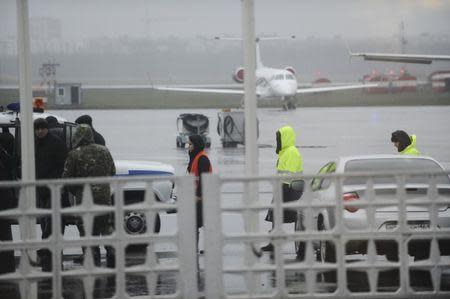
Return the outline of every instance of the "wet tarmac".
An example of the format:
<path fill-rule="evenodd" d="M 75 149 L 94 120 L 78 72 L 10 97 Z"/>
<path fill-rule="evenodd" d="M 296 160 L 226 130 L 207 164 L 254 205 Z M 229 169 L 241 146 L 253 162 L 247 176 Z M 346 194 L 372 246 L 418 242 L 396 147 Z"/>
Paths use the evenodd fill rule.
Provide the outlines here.
<path fill-rule="evenodd" d="M 293 127 L 297 135 L 296 142 L 303 157 L 304 173 L 309 174 L 315 173 L 327 162 L 340 156 L 375 154 L 392 154 L 396 153 L 390 140 L 391 132 L 401 129 L 417 136 L 417 147 L 425 154 L 433 157 L 450 169 L 450 140 L 446 138 L 450 125 L 450 106 L 413 106 L 409 107 L 341 107 L 309 108 L 299 107 L 295 110 L 285 111 L 275 108 L 261 108 L 256 111 L 259 122 L 259 135 L 258 139 L 259 151 L 259 174 L 264 175 L 273 175 L 276 160 L 275 147 L 275 133 L 277 129 L 287 124 Z M 211 147 L 208 151 L 216 173 L 227 175 L 243 173 L 245 165 L 245 153 L 243 145 L 239 144 L 237 148 L 223 148 L 217 130 L 219 109 L 183 109 L 149 110 L 58 110 L 52 112 L 64 117 L 69 121 L 73 121 L 82 114 L 88 114 L 92 116 L 95 129 L 105 137 L 106 143 L 115 159 L 130 159 L 159 161 L 173 165 L 177 174 L 185 175 L 188 160 L 187 149 L 176 148 L 177 125 L 176 120 L 181 113 L 200 113 L 206 115 L 210 122 L 209 135 L 211 139 Z"/>
<path fill-rule="evenodd" d="M 345 155 L 395 153 L 390 140 L 390 133 L 399 128 L 418 135 L 418 146 L 422 152 L 432 156 L 450 169 L 450 142 L 447 137 L 450 126 L 449 107 L 438 107 L 305 108 L 299 108 L 294 111 L 284 112 L 277 109 L 258 109 L 258 117 L 260 122 L 259 151 L 259 170 L 261 175 L 273 175 L 276 156 L 273 147 L 276 129 L 286 124 L 293 126 L 297 133 L 297 143 L 303 156 L 306 174 L 315 173 L 321 165 L 338 156 Z M 176 119 L 179 114 L 192 112 L 203 113 L 210 118 L 212 145 L 209 154 L 213 162 L 215 172 L 225 175 L 243 174 L 245 164 L 243 147 L 226 149 L 221 147 L 220 139 L 215 130 L 218 111 L 210 109 L 193 111 L 179 110 L 96 110 L 87 111 L 67 110 L 54 112 L 72 121 L 81 114 L 90 114 L 94 120 L 94 127 L 104 135 L 107 145 L 116 159 L 145 159 L 169 163 L 174 166 L 176 174 L 181 175 L 185 174 L 187 163 L 187 154 L 185 149 L 180 149 L 175 147 L 176 129 Z M 127 292 L 130 296 L 143 296 L 153 293 L 157 295 L 174 295 L 179 287 L 177 274 L 171 271 L 157 274 L 154 284 L 155 288 L 150 287 L 144 275 L 127 275 L 125 285 Z M 289 294 L 303 294 L 307 293 L 306 273 L 298 270 L 285 270 L 285 286 Z M 376 290 L 385 293 L 395 292 L 400 286 L 399 270 L 394 268 L 380 273 Z M 347 271 L 347 287 L 350 292 L 363 294 L 369 291 L 369 279 L 365 272 Z M 111 298 L 115 291 L 115 277 L 99 277 L 94 284 L 93 298 Z M 86 298 L 82 278 L 63 278 L 64 298 Z M 224 285 L 227 294 L 239 295 L 248 292 L 243 275 L 225 274 Z M 421 272 L 417 271 L 410 272 L 413 291 L 429 291 L 433 289 L 429 272 Z M 260 275 L 258 292 L 266 295 L 274 292 L 278 284 L 274 271 L 267 271 Z M 317 293 L 332 294 L 336 289 L 336 282 L 326 279 L 329 275 L 318 273 L 313 276 Z M 231 265 L 242 263 L 244 256 L 243 249 L 238 246 L 227 246 L 224 252 L 224 264 Z M 177 252 L 170 248 L 157 248 L 158 262 L 167 265 L 177 264 Z M 1 282 L 0 287 L 0 298 L 20 298 L 17 285 Z M 51 298 L 51 280 L 41 280 L 38 286 L 39 298 Z M 175 216 L 165 215 L 162 218 L 162 232 L 174 232 L 176 228 Z M 136 252 L 127 256 L 126 264 L 130 266 L 143 263 L 145 254 Z M 283 250 L 283 257 L 285 265 L 294 265 L 297 261 L 292 247 Z M 450 291 L 450 268 L 444 268 L 445 273 L 441 276 L 440 289 Z M 64 269 L 81 269 L 82 265 L 70 255 L 64 258 Z M 242 221 L 229 218 L 224 225 L 229 231 L 241 231 Z M 264 253 L 258 261 L 262 264 L 273 264 L 270 254 Z M 199 272 L 199 289 L 204 290 L 204 271 Z M 260 215 L 262 230 L 269 231 L 270 225 Z M 202 270 L 204 256 L 200 255 L 199 262 Z M 272 195 L 266 193 L 265 199 L 268 203 Z"/>
<path fill-rule="evenodd" d="M 126 275 L 125 287 L 127 294 L 132 297 L 139 296 L 150 296 L 150 291 L 153 296 L 175 295 L 179 286 L 176 271 L 159 272 L 155 281 L 147 280 L 144 275 L 130 274 Z M 295 270 L 285 270 L 285 287 L 288 294 L 292 295 L 299 294 L 307 294 L 308 289 L 306 281 L 307 271 Z M 378 281 L 375 291 L 388 294 L 399 289 L 400 285 L 399 272 L 397 268 L 379 272 Z M 347 289 L 358 299 L 358 293 L 370 292 L 368 274 L 364 272 L 347 270 Z M 99 276 L 95 281 L 92 294 L 94 298 L 112 298 L 116 290 L 115 275 L 109 276 Z M 82 278 L 63 278 L 63 295 L 65 299 L 82 299 L 87 298 L 85 292 Z M 331 294 L 336 291 L 337 287 L 331 272 L 314 273 L 314 293 L 321 294 Z M 414 292 L 430 292 L 434 290 L 429 271 L 410 271 L 411 279 L 410 286 Z M 247 295 L 247 289 L 242 275 L 226 275 L 224 277 L 224 285 L 227 295 Z M 262 296 L 272 294 L 277 287 L 277 282 L 275 271 L 269 271 L 259 274 L 258 294 Z M 21 299 L 18 286 L 12 283 L 0 283 L 0 298 L 10 299 Z M 52 279 L 43 279 L 37 283 L 38 299 L 52 298 Z M 132 255 L 128 255 L 126 262 L 126 267 L 135 266 L 145 262 L 145 251 L 135 251 Z M 242 259 L 243 252 L 236 248 L 225 251 L 224 262 L 226 264 Z M 176 260 L 176 252 L 159 252 L 157 255 L 159 264 L 173 264 Z M 78 263 L 79 259 L 73 256 L 65 256 L 64 270 L 72 270 L 81 269 L 82 265 Z M 448 268 L 440 280 L 440 291 L 450 291 L 450 272 Z M 298 262 L 294 253 L 283 253 L 284 263 L 290 266 Z M 264 264 L 273 264 L 273 258 L 270 253 L 264 253 L 258 262 Z M 199 274 L 199 290 L 202 295 L 204 288 L 204 273 L 202 269 Z M 203 269 L 203 254 L 199 254 L 199 263 Z M 149 289 L 149 282 L 155 288 Z M 103 259 L 103 268 L 105 265 L 105 259 Z M 349 263 L 354 261 L 348 260 Z"/>

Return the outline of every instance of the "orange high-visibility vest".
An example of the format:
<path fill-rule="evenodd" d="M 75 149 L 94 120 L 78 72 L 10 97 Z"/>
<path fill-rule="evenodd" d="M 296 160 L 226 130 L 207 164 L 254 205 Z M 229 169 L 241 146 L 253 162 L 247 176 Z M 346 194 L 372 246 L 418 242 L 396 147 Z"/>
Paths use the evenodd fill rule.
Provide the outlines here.
<path fill-rule="evenodd" d="M 196 184 L 198 185 L 199 172 L 198 167 L 198 163 L 199 159 L 201 156 L 205 156 L 208 157 L 205 151 L 202 150 L 195 156 L 193 161 L 191 167 L 190 173 L 195 175 L 196 177 Z M 212 172 L 212 169 L 211 162 L 208 171 L 208 172 Z"/>

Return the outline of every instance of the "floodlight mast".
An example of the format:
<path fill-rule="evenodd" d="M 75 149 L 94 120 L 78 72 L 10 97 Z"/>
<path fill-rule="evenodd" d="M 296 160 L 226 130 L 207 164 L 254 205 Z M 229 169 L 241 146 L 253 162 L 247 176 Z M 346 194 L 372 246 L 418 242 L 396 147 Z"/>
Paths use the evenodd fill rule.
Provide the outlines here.
<path fill-rule="evenodd" d="M 21 126 L 21 142 L 22 180 L 27 181 L 35 181 L 35 168 L 34 145 L 33 115 L 32 106 L 32 90 L 31 73 L 30 50 L 29 27 L 28 0 L 17 0 L 17 21 L 19 65 L 19 79 Z"/>
<path fill-rule="evenodd" d="M 242 15 L 244 46 L 244 98 L 245 132 L 245 172 L 247 177 L 254 177 L 258 175 L 258 159 L 257 136 L 257 122 L 256 111 L 257 107 L 256 98 L 256 46 L 255 31 L 254 8 L 254 0 L 242 0 Z M 259 213 L 251 210 L 244 211 L 245 225 L 245 231 L 251 234 L 256 233 L 259 229 Z M 258 182 L 246 183 L 244 192 L 247 206 L 253 205 L 258 199 Z M 254 243 L 247 245 L 245 252 L 245 264 L 252 269 L 257 262 L 254 252 Z M 245 278 L 246 284 L 251 292 L 260 286 L 260 276 L 246 275 Z"/>
<path fill-rule="evenodd" d="M 254 0 L 243 0 L 243 31 L 244 53 L 244 77 L 245 75 L 244 83 L 245 101 L 244 99 L 245 129 L 245 165 L 246 169 L 245 172 L 247 176 L 256 176 L 258 173 L 258 159 L 257 136 L 257 123 L 256 110 L 257 106 L 256 101 L 256 47 L 254 13 Z"/>
<path fill-rule="evenodd" d="M 35 182 L 35 162 L 33 116 L 32 105 L 32 89 L 31 74 L 30 51 L 29 26 L 28 0 L 16 0 L 17 20 L 17 35 L 19 67 L 20 114 L 21 158 L 21 178 L 23 182 Z M 34 184 L 22 189 L 18 207 L 24 211 L 36 207 L 36 197 Z M 34 219 L 26 217 L 24 221 L 20 222 L 20 232 L 22 240 L 31 240 L 35 239 L 36 232 Z M 27 292 L 27 298 L 37 298 L 37 290 L 36 286 L 32 286 Z M 30 253 L 29 256 L 35 257 L 35 253 Z M 26 198 L 25 202 L 21 198 Z"/>

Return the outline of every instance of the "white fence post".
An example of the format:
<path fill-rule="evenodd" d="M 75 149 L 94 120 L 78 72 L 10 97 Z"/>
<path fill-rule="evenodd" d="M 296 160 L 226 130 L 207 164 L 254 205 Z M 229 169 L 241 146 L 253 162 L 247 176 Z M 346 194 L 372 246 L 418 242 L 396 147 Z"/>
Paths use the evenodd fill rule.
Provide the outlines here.
<path fill-rule="evenodd" d="M 223 250 L 222 243 L 223 239 L 220 194 L 221 185 L 219 175 L 205 175 L 202 177 L 203 195 L 204 220 L 205 246 L 205 298 L 224 298 L 223 287 L 223 274 L 222 270 L 223 266 Z"/>
<path fill-rule="evenodd" d="M 196 204 L 194 194 L 194 180 L 192 176 L 186 176 L 181 178 L 177 181 L 180 191 L 177 203 L 178 207 L 177 215 L 178 215 L 178 246 L 177 250 L 179 255 L 181 287 L 182 298 L 198 298 L 197 256 L 196 235 L 196 219 L 195 215 L 196 211 L 195 206 Z"/>
<path fill-rule="evenodd" d="M 342 200 L 343 184 L 348 175 L 329 175 L 336 183 L 335 202 L 315 200 L 308 185 L 303 196 L 310 198 L 292 205 L 281 201 L 281 190 L 277 177 L 225 178 L 210 174 L 203 177 L 203 209 L 205 245 L 205 294 L 199 292 L 198 257 L 196 242 L 196 229 L 194 181 L 192 176 L 174 177 L 169 180 L 176 182 L 179 193 L 177 221 L 177 233 L 157 236 L 152 234 L 132 236 L 125 231 L 123 225 L 123 212 L 129 209 L 146 210 L 147 219 L 152 223 L 150 215 L 153 210 L 164 210 L 171 207 L 162 203 L 155 203 L 156 207 L 150 207 L 148 202 L 153 200 L 153 192 L 146 193 L 146 202 L 125 208 L 123 200 L 123 187 L 128 181 L 135 182 L 140 178 L 85 178 L 87 184 L 105 181 L 112 184 L 115 195 L 115 207 L 100 207 L 94 204 L 88 194 L 81 205 L 63 209 L 59 200 L 61 187 L 67 184 L 79 184 L 81 180 L 40 181 L 38 186 L 49 186 L 52 196 L 52 210 L 38 209 L 27 206 L 26 189 L 34 188 L 37 182 L 0 182 L 0 188 L 21 188 L 19 208 L 0 211 L 0 217 L 17 218 L 22 229 L 24 220 L 34 219 L 43 215 L 52 216 L 52 236 L 47 240 L 41 241 L 20 236 L 20 240 L 0 241 L 1 251 L 20 250 L 22 255 L 19 267 L 15 273 L 0 274 L 0 282 L 13 281 L 19 284 L 21 297 L 27 298 L 29 289 L 36 281 L 52 277 L 53 283 L 51 290 L 55 298 L 62 296 L 63 279 L 83 279 L 86 298 L 94 297 L 94 280 L 103 276 L 115 274 L 117 283 L 115 298 L 129 298 L 126 286 L 127 275 L 147 274 L 148 297 L 175 298 L 257 298 L 290 298 L 331 297 L 342 298 L 363 296 L 369 298 L 407 298 L 427 296 L 446 299 L 450 293 L 448 289 L 448 254 L 439 242 L 448 240 L 448 227 L 438 225 L 443 209 L 450 204 L 445 185 L 432 182 L 426 193 L 421 191 L 421 198 L 411 198 L 408 187 L 408 174 L 390 174 L 395 180 L 397 186 L 391 200 L 387 201 L 376 193 L 374 177 L 368 174 L 365 197 L 358 201 L 349 203 Z M 272 234 L 276 247 L 274 259 L 268 260 L 268 256 L 255 254 L 253 259 L 248 259 L 247 248 L 242 253 L 242 264 L 224 263 L 229 257 L 224 248 L 228 241 L 242 240 L 245 244 L 267 239 L 267 234 L 256 234 L 244 224 L 244 233 L 229 234 L 223 233 L 223 226 L 227 231 L 229 222 L 223 219 L 223 213 L 243 213 L 246 209 L 255 214 L 259 210 L 268 208 L 268 204 L 243 202 L 235 205 L 222 204 L 221 199 L 238 192 L 221 187 L 230 183 L 241 182 L 245 185 L 257 185 L 261 179 L 274 182 L 272 192 L 276 198 L 271 205 L 277 223 Z M 147 261 L 145 266 L 127 267 L 125 249 L 128 243 L 153 242 L 148 237 L 177 243 L 178 265 L 157 264 Z M 87 236 L 80 239 L 65 240 L 59 232 L 64 216 L 76 214 L 82 216 L 85 224 L 96 214 L 110 211 L 116 212 L 116 235 L 100 237 L 91 236 L 91 228 L 88 224 Z M 88 248 L 92 246 L 113 244 L 116 249 L 116 271 L 93 267 L 91 249 L 86 251 L 85 263 L 81 269 L 60 270 L 63 249 L 78 246 Z M 306 211 L 306 231 L 292 233 L 282 230 L 281 225 L 283 214 L 282 208 L 297 207 Z M 33 268 L 26 255 L 29 251 L 48 246 L 52 252 L 54 272 L 44 273 Z M 323 240 L 333 242 L 336 253 L 336 261 L 332 265 L 322 261 L 312 261 L 312 242 Z M 320 232 L 315 230 L 311 211 L 318 208 L 334 209 L 335 223 L 330 231 Z M 159 295 L 158 288 L 150 287 L 149 281 L 159 286 L 167 282 L 154 280 L 160 271 L 178 271 L 176 293 Z M 395 205 L 397 209 L 395 222 L 398 227 L 393 230 L 380 230 L 375 218 L 377 209 Z M 411 228 L 409 209 L 413 205 L 427 207 L 431 220 L 430 229 L 419 229 Z M 300 240 L 307 243 L 307 256 L 303 262 L 294 261 L 281 250 L 280 243 Z M 431 242 L 429 259 L 411 262 L 412 257 L 408 255 L 408 241 L 426 240 Z M 344 209 L 352 205 L 367 212 L 367 224 L 360 227 L 347 227 Z M 380 240 L 397 241 L 399 261 L 386 260 L 376 250 L 376 243 Z M 367 253 L 353 262 L 347 261 L 346 243 L 353 240 L 368 242 Z M 243 276 L 245 281 L 239 281 L 238 287 L 245 285 L 248 291 L 229 291 L 228 273 Z M 417 283 L 414 276 L 416 271 L 428 271 L 431 275 L 431 288 Z M 315 274 L 331 270 L 337 273 L 337 281 L 315 281 Z M 384 280 L 391 278 L 383 274 L 381 285 L 379 273 L 394 270 L 397 282 Z M 306 272 L 306 285 L 296 274 Z M 266 278 L 261 272 L 272 272 L 276 276 Z M 350 272 L 361 272 L 357 281 Z M 263 284 L 256 283 L 259 276 L 264 279 Z M 352 290 L 356 283 L 364 289 Z M 173 280 L 169 279 L 166 285 L 171 286 Z"/>

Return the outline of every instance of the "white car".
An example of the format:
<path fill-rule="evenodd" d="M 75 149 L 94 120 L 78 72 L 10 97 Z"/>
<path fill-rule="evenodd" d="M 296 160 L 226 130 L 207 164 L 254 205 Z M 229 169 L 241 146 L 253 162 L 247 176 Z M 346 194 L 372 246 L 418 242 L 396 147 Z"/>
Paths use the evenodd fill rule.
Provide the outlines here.
<path fill-rule="evenodd" d="M 315 210 L 313 225 L 318 231 L 331 230 L 336 227 L 336 205 L 330 204 L 326 207 L 322 207 L 326 203 L 335 203 L 337 199 L 345 202 L 371 200 L 383 204 L 374 206 L 374 224 L 378 232 L 391 232 L 398 228 L 400 196 L 396 193 L 398 188 L 396 178 L 392 175 L 373 176 L 373 195 L 366 193 L 368 177 L 363 175 L 343 178 L 341 197 L 336 198 L 337 181 L 331 177 L 318 176 L 311 181 L 311 199 L 319 205 Z M 405 173 L 409 172 L 432 173 L 439 173 L 435 176 L 437 193 L 432 200 L 445 202 L 435 206 L 437 210 L 437 229 L 450 229 L 450 180 L 448 174 L 440 164 L 432 158 L 424 156 L 382 155 L 364 156 L 342 157 L 335 161 L 329 162 L 320 169 L 319 174 L 383 173 Z M 416 174 L 405 179 L 404 192 L 406 203 L 406 220 L 411 232 L 411 239 L 407 245 L 408 254 L 418 260 L 429 258 L 431 233 L 429 239 L 414 238 L 414 232 L 430 230 L 432 207 L 429 203 L 420 203 L 428 200 L 428 194 L 430 183 L 430 175 Z M 369 232 L 369 215 L 367 206 L 359 207 L 346 204 L 343 213 L 343 224 L 348 231 L 354 231 L 363 235 Z M 389 261 L 399 261 L 399 246 L 393 237 L 375 240 L 376 254 L 385 256 Z M 314 242 L 317 259 L 323 262 L 336 262 L 335 244 L 328 240 Z M 346 254 L 367 254 L 368 240 L 361 236 L 362 240 L 351 240 L 345 244 Z M 438 243 L 441 255 L 450 255 L 450 238 L 445 239 L 440 238 Z M 301 224 L 296 222 L 296 230 L 301 230 Z M 296 242 L 296 247 L 298 251 L 300 242 Z"/>
<path fill-rule="evenodd" d="M 159 162 L 149 161 L 127 160 L 115 160 L 116 174 L 118 176 L 132 176 L 136 175 L 153 176 L 174 176 L 174 170 L 173 166 Z M 152 182 L 152 189 L 156 201 L 167 203 L 175 203 L 175 197 L 173 193 L 174 184 L 169 180 L 158 181 Z M 127 232 L 131 234 L 138 234 L 146 231 L 146 220 L 144 214 L 136 211 L 130 211 L 124 215 L 124 226 Z M 129 182 L 123 186 L 125 205 L 135 204 L 143 201 L 145 196 L 145 182 Z M 154 232 L 159 232 L 160 226 L 160 218 L 158 213 L 155 214 L 155 222 L 153 228 Z"/>

